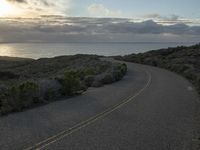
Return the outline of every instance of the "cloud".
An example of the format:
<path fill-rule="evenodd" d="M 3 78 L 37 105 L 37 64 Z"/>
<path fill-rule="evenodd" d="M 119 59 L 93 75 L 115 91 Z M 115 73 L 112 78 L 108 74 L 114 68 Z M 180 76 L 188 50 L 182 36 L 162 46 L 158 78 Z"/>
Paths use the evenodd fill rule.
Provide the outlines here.
<path fill-rule="evenodd" d="M 70 8 L 71 0 L 58 0 L 54 1 L 50 0 L 7 0 L 11 5 L 15 6 L 15 7 L 20 13 L 14 17 L 22 16 L 20 17 L 33 17 L 43 15 L 66 15 L 66 13 L 69 9 Z M 14 13 L 13 16 L 15 15 Z"/>
<path fill-rule="evenodd" d="M 170 41 L 179 42 L 185 42 L 192 41 L 199 42 L 200 36 L 200 26 L 189 26 L 183 23 L 181 23 L 170 25 L 163 25 L 151 20 L 140 22 L 133 22 L 129 19 L 109 18 L 78 18 L 74 17 L 70 18 L 61 16 L 47 15 L 36 18 L 5 18 L 0 19 L 0 42 L 148 42 L 172 42 Z"/>
<path fill-rule="evenodd" d="M 7 0 L 8 2 L 15 3 L 24 3 L 29 5 L 33 4 L 36 5 L 41 4 L 45 6 L 54 6 L 54 3 L 52 1 L 48 0 Z"/>
<path fill-rule="evenodd" d="M 6 0 L 10 2 L 22 3 L 26 3 L 26 0 Z"/>
<path fill-rule="evenodd" d="M 123 14 L 122 13 L 121 11 L 117 11 L 111 10 L 103 5 L 104 4 L 92 4 L 88 6 L 87 10 L 90 16 L 101 17 L 119 17 Z"/>
<path fill-rule="evenodd" d="M 174 14 L 167 16 L 161 16 L 160 14 L 154 13 L 155 14 L 150 14 L 144 15 L 145 18 L 152 19 L 159 19 L 169 21 L 176 21 L 180 19 L 180 16 Z"/>
<path fill-rule="evenodd" d="M 153 13 L 151 14 L 144 15 L 141 17 L 145 20 L 153 20 L 157 22 L 157 23 L 166 24 L 164 25 L 169 25 L 181 23 L 191 25 L 200 25 L 200 19 L 192 19 L 184 18 L 180 16 L 173 14 L 166 16 L 161 15 L 157 13 Z"/>

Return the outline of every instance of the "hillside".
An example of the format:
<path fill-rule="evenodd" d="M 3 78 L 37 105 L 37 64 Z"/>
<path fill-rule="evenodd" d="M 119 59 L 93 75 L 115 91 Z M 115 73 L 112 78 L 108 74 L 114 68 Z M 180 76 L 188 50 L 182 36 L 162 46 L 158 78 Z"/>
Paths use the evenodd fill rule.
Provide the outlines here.
<path fill-rule="evenodd" d="M 163 49 L 158 50 L 154 50 L 144 53 L 127 55 L 122 57 L 121 56 L 115 57 L 117 59 L 132 62 L 138 63 L 155 66 L 167 69 L 182 75 L 192 82 L 194 84 L 200 94 L 200 44 L 199 44 L 188 47 L 180 46 L 179 47 Z"/>
<path fill-rule="evenodd" d="M 42 58 L 37 60 L 29 59 L 18 58 L 0 57 L 0 115 L 6 114 L 11 112 L 18 111 L 43 103 L 47 103 L 53 101 L 58 100 L 64 97 L 74 96 L 75 95 L 80 94 L 87 90 L 88 87 L 99 87 L 105 84 L 109 84 L 121 80 L 126 73 L 128 67 L 124 64 L 114 63 L 107 61 L 101 60 L 99 56 L 93 55 L 76 55 L 72 56 L 62 56 L 51 58 Z"/>

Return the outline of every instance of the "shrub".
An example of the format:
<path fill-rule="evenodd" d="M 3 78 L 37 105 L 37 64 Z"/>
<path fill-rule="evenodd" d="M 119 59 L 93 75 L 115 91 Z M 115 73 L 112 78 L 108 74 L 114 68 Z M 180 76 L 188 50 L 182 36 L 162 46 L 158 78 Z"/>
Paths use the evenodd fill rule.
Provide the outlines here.
<path fill-rule="evenodd" d="M 106 73 L 108 74 L 105 74 L 101 81 L 103 85 L 104 84 L 109 84 L 114 82 L 114 79 L 111 73 Z"/>
<path fill-rule="evenodd" d="M 57 98 L 60 98 L 61 97 L 60 88 L 61 90 L 61 85 L 57 80 L 53 79 L 43 79 L 38 82 L 39 84 L 40 97 L 45 101 L 51 101 Z"/>
<path fill-rule="evenodd" d="M 48 89 L 44 94 L 44 98 L 43 96 L 44 100 L 51 101 L 56 98 L 58 94 L 57 93 L 54 89 Z"/>
<path fill-rule="evenodd" d="M 115 81 L 118 81 L 122 79 L 123 77 L 123 75 L 121 71 L 120 70 L 117 70 L 113 71 L 113 76 Z"/>
<path fill-rule="evenodd" d="M 77 72 L 75 71 L 67 71 L 69 72 L 65 72 L 64 77 L 60 79 L 58 79 L 58 80 L 62 86 L 61 93 L 62 91 L 62 94 L 66 96 L 66 95 L 70 96 L 76 94 L 78 91 L 85 90 L 81 84 L 80 78 Z"/>
<path fill-rule="evenodd" d="M 4 72 L 0 71 L 0 79 L 12 79 L 19 78 L 19 75 L 17 75 L 11 72 Z"/>
<path fill-rule="evenodd" d="M 104 73 L 100 74 L 95 77 L 93 82 L 92 85 L 94 87 L 99 87 L 105 84 L 110 84 L 116 81 L 117 81 L 121 80 L 126 73 L 127 71 L 127 65 L 125 64 L 117 63 L 113 65 L 111 69 L 106 71 L 106 73 Z"/>
<path fill-rule="evenodd" d="M 30 106 L 33 104 L 31 103 L 36 103 L 37 101 L 38 99 L 39 101 L 39 88 L 38 84 L 37 84 L 33 82 L 26 82 L 24 83 L 19 86 L 20 98 L 23 104 L 23 108 L 24 106 L 25 108 Z"/>
<path fill-rule="evenodd" d="M 92 85 L 94 81 L 95 76 L 93 75 L 87 75 L 89 76 L 85 76 L 84 81 L 87 87 L 88 85 L 88 87 L 92 86 Z"/>
<path fill-rule="evenodd" d="M 124 76 L 127 72 L 127 65 L 123 63 L 123 64 L 120 65 L 120 69 Z"/>
<path fill-rule="evenodd" d="M 9 112 L 16 111 L 20 111 L 24 108 L 30 107 L 31 106 L 36 102 L 39 100 L 39 89 L 37 84 L 33 82 L 26 82 L 22 84 L 21 85 L 15 86 L 8 88 L 2 92 L 1 92 L 0 96 L 1 100 L 1 106 L 0 108 L 1 114 L 5 114 Z"/>
<path fill-rule="evenodd" d="M 113 65 L 111 63 L 107 64 L 106 63 L 104 64 L 98 65 L 96 68 L 96 69 L 99 74 L 105 72 L 107 72 L 105 71 Z"/>
<path fill-rule="evenodd" d="M 94 81 L 91 86 L 94 87 L 100 87 L 104 85 L 98 80 L 94 80 Z"/>
<path fill-rule="evenodd" d="M 97 74 L 96 73 L 95 69 L 91 68 L 85 68 L 84 70 L 83 68 L 82 74 L 83 72 L 84 76 L 93 75 Z"/>
<path fill-rule="evenodd" d="M 113 74 L 114 80 L 117 81 L 121 80 L 126 73 L 127 71 L 127 65 L 125 64 L 118 64 L 118 65 L 114 67 Z"/>
<path fill-rule="evenodd" d="M 84 80 L 86 76 L 91 76 L 96 75 L 96 73 L 95 69 L 88 67 L 85 68 L 80 70 L 72 71 L 70 72 L 73 72 L 75 76 L 81 80 Z"/>

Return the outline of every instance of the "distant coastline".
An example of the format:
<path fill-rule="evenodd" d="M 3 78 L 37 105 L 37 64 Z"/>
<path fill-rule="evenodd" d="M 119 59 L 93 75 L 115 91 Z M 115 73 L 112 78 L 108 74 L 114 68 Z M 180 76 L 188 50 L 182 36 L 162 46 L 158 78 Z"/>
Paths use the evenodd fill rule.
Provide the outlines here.
<path fill-rule="evenodd" d="M 163 48 L 174 47 L 183 45 L 184 46 L 189 46 L 194 44 L 196 43 L 190 42 L 186 43 L 166 42 L 165 43 L 161 42 L 111 42 L 113 43 L 107 42 L 95 42 L 85 43 L 81 42 L 63 43 L 40 43 L 36 42 L 38 43 L 1 43 L 0 46 L 0 55 L 2 56 L 19 57 L 31 58 L 35 59 L 42 58 L 47 58 L 64 55 L 88 54 L 92 54 L 108 56 L 126 55 L 134 53 L 141 53 L 146 52 L 150 50 L 162 49 Z"/>

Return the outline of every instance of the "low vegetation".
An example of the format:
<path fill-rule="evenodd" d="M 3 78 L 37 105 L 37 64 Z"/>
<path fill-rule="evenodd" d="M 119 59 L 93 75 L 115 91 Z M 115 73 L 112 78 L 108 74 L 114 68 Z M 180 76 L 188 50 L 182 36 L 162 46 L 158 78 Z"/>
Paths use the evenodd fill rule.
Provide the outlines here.
<path fill-rule="evenodd" d="M 158 50 L 155 50 L 144 53 L 137 54 L 133 54 L 122 57 L 120 56 L 116 57 L 116 59 L 125 61 L 138 63 L 150 65 L 159 67 L 167 69 L 177 73 L 185 77 L 193 83 L 197 89 L 200 95 L 200 44 L 199 44 L 188 47 L 180 46 L 175 48 L 171 48 Z"/>
<path fill-rule="evenodd" d="M 39 101 L 39 88 L 37 84 L 33 82 L 26 82 L 19 85 L 17 85 L 10 87 L 2 89 L 1 88 L 0 97 L 0 110 L 1 114 L 5 114 L 9 112 L 17 111 L 21 111 L 22 109 L 27 108 L 31 106 L 35 103 L 38 103 Z"/>
<path fill-rule="evenodd" d="M 121 80 L 127 71 L 127 65 L 118 63 L 113 63 L 106 61 L 101 60 L 99 56 L 89 55 L 76 55 L 74 56 L 64 56 L 52 58 L 45 58 L 37 60 L 27 59 L 23 59 L 17 58 L 17 60 L 13 58 L 4 59 L 0 58 L 0 61 L 5 65 L 0 65 L 0 114 L 3 115 L 13 112 L 21 111 L 28 108 L 53 101 L 61 99 L 63 97 L 68 97 L 83 93 L 89 87 L 99 87 L 105 84 L 109 84 Z"/>

